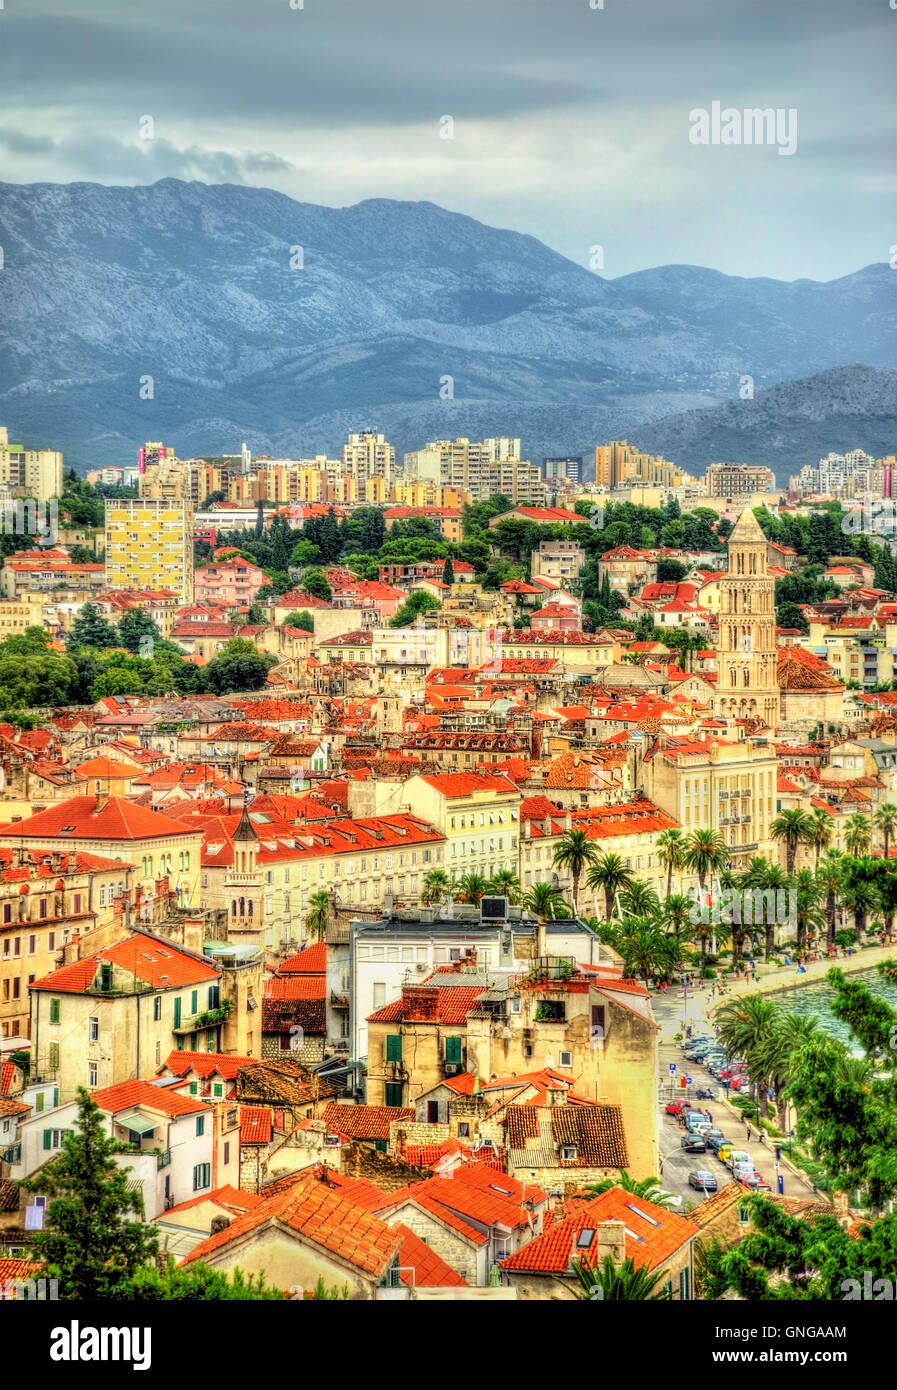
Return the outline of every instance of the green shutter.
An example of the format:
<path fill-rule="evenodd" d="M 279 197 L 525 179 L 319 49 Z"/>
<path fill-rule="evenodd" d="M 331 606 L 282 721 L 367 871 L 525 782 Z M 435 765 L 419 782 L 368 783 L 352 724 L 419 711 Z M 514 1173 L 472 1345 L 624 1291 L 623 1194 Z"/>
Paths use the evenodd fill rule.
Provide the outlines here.
<path fill-rule="evenodd" d="M 193 990 L 191 993 L 191 1014 L 196 1014 L 198 1011 L 198 990 Z"/>
<path fill-rule="evenodd" d="M 35 1106 L 36 1112 L 41 1112 L 45 1109 L 44 1103 L 45 1101 L 44 1092 L 42 1091 L 36 1094 Z"/>
<path fill-rule="evenodd" d="M 52 1131 L 46 1128 L 43 1132 L 43 1150 L 49 1150 L 52 1146 Z"/>
<path fill-rule="evenodd" d="M 176 997 L 174 1001 L 174 1028 L 177 1029 L 181 1026 L 181 997 Z"/>
<path fill-rule="evenodd" d="M 198 1082 L 191 1082 L 189 1085 L 189 1093 L 194 1096 L 198 1094 Z"/>
<path fill-rule="evenodd" d="M 210 1010 L 220 1008 L 220 988 L 217 984 L 209 987 L 208 996 L 208 1007 Z"/>
<path fill-rule="evenodd" d="M 59 1063 L 59 1043 L 51 1043 L 49 1046 L 49 1067 L 52 1071 L 58 1069 Z"/>
<path fill-rule="evenodd" d="M 447 1063 L 460 1064 L 462 1060 L 462 1039 L 459 1037 L 447 1037 L 445 1040 L 445 1059 Z"/>
<path fill-rule="evenodd" d="M 401 1107 L 403 1102 L 403 1086 L 399 1083 L 386 1083 L 385 1088 L 385 1104 L 388 1106 Z"/>
<path fill-rule="evenodd" d="M 689 1272 L 688 1268 L 684 1268 L 679 1272 L 680 1296 L 681 1300 L 689 1300 Z"/>
<path fill-rule="evenodd" d="M 388 1035 L 386 1040 L 387 1044 L 386 1057 L 387 1061 L 402 1062 L 402 1034 L 395 1035 Z"/>
<path fill-rule="evenodd" d="M 51 998 L 50 1003 L 49 1021 L 52 1023 L 58 1023 L 60 1015 L 60 1003 L 59 999 Z"/>
<path fill-rule="evenodd" d="M 196 1137 L 201 1137 L 204 1132 L 204 1116 L 198 1116 L 196 1119 Z"/>
<path fill-rule="evenodd" d="M 223 1083 L 215 1083 L 213 1086 L 213 1095 L 218 1098 L 223 1096 Z"/>

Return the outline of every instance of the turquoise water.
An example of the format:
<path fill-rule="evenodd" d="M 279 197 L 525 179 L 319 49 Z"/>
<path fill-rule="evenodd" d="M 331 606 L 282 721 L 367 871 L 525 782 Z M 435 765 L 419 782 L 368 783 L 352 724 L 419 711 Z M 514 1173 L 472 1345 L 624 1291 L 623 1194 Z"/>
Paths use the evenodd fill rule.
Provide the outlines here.
<path fill-rule="evenodd" d="M 814 983 L 778 996 L 772 996 L 781 1006 L 794 1013 L 815 1015 L 825 1030 L 857 1051 L 857 1044 L 847 1025 L 833 1015 L 830 1007 L 833 994 L 830 987 L 823 983 Z M 851 974 L 848 978 L 865 983 L 871 992 L 885 999 L 897 1011 L 897 985 L 882 978 L 875 969 Z"/>

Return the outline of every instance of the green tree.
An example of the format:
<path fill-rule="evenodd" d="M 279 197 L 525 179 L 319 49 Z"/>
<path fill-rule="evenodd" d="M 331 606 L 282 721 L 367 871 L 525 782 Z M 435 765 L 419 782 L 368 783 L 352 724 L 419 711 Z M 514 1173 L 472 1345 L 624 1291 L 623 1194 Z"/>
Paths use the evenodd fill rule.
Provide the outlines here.
<path fill-rule="evenodd" d="M 572 880 L 572 899 L 574 912 L 578 912 L 579 896 L 579 885 L 583 871 L 595 865 L 599 856 L 595 842 L 590 840 L 586 831 L 581 829 L 571 829 L 563 834 L 555 848 L 552 861 L 557 868 L 570 872 Z"/>
<path fill-rule="evenodd" d="M 667 1278 L 666 1271 L 650 1272 L 646 1265 L 636 1265 L 632 1257 L 627 1257 L 618 1266 L 611 1255 L 607 1255 L 599 1264 L 593 1265 L 587 1257 L 573 1260 L 573 1272 L 580 1285 L 575 1297 L 581 1301 L 592 1301 L 597 1297 L 595 1290 L 600 1289 L 602 1300 L 627 1301 L 657 1301 L 666 1299 L 666 1293 L 656 1291 L 659 1285 Z M 569 1287 L 564 1280 L 558 1279 L 565 1287 Z"/>
<path fill-rule="evenodd" d="M 874 827 L 882 833 L 882 850 L 884 858 L 888 858 L 890 844 L 897 826 L 897 806 L 887 801 L 881 805 L 873 816 Z"/>
<path fill-rule="evenodd" d="M 596 860 L 587 871 L 587 884 L 590 889 L 603 891 L 605 898 L 605 916 L 607 921 L 611 920 L 615 898 L 617 894 L 631 887 L 634 881 L 631 871 L 627 868 L 621 855 L 604 851 L 599 853 Z"/>
<path fill-rule="evenodd" d="M 105 1132 L 105 1122 L 100 1110 L 84 1088 L 77 1089 L 78 1110 L 74 1133 L 66 1134 L 60 1154 L 42 1167 L 37 1175 L 20 1183 L 24 1191 L 49 1196 L 44 1229 L 34 1234 L 31 1249 L 36 1258 L 45 1262 L 50 1276 L 58 1278 L 64 1297 L 71 1299 L 94 1299 L 106 1297 L 124 1280 L 129 1280 L 156 1253 L 158 1242 L 154 1228 L 143 1223 L 142 1195 L 130 1188 L 128 1174 L 116 1165 L 113 1156 L 118 1146 Z"/>
<path fill-rule="evenodd" d="M 844 843 L 848 854 L 854 856 L 864 855 L 870 847 L 872 838 L 872 825 L 868 816 L 861 813 L 855 813 L 848 818 L 845 827 Z"/>
<path fill-rule="evenodd" d="M 655 846 L 658 859 L 667 872 L 666 897 L 670 897 L 672 885 L 672 875 L 674 870 L 679 871 L 685 866 L 686 842 L 683 832 L 679 829 L 671 829 L 661 832 L 657 837 Z"/>
<path fill-rule="evenodd" d="M 439 902 L 452 891 L 451 881 L 447 873 L 441 869 L 430 869 L 424 877 L 422 900 L 425 904 L 430 905 Z"/>
<path fill-rule="evenodd" d="M 312 614 L 307 610 L 291 610 L 284 620 L 284 626 L 291 627 L 310 632 L 314 632 L 314 620 Z"/>
<path fill-rule="evenodd" d="M 800 809 L 790 809 L 782 812 L 773 820 L 770 827 L 773 839 L 784 841 L 786 852 L 786 872 L 790 877 L 794 872 L 797 848 L 800 843 L 806 843 L 809 838 L 810 826 L 808 814 Z"/>
<path fill-rule="evenodd" d="M 503 896 L 508 898 L 509 903 L 516 904 L 520 902 L 521 888 L 518 876 L 511 869 L 504 869 L 498 871 L 489 881 L 487 887 L 487 893 L 491 895 Z"/>
<path fill-rule="evenodd" d="M 118 634 L 119 644 L 135 654 L 146 654 L 145 638 L 150 640 L 149 655 L 154 650 L 155 644 L 162 637 L 156 623 L 143 609 L 135 608 L 126 612 L 118 622 Z"/>
<path fill-rule="evenodd" d="M 249 639 L 232 638 L 225 645 L 221 652 L 215 655 L 203 671 L 209 688 L 216 694 L 257 690 L 264 686 L 269 671 L 276 662 L 275 656 L 260 652 Z"/>
<path fill-rule="evenodd" d="M 837 901 L 842 889 L 843 883 L 842 875 L 844 866 L 839 851 L 829 851 L 821 860 L 816 871 L 822 897 L 825 901 L 824 911 L 827 924 L 827 944 L 830 948 L 834 943 L 836 928 Z"/>
<path fill-rule="evenodd" d="M 316 598 L 329 602 L 333 595 L 333 591 L 322 569 L 311 565 L 302 572 L 302 584 L 305 592 Z"/>
<path fill-rule="evenodd" d="M 780 627 L 790 629 L 796 629 L 803 633 L 809 632 L 809 624 L 807 618 L 798 604 L 793 602 L 783 602 L 776 607 L 776 624 Z"/>
<path fill-rule="evenodd" d="M 289 557 L 289 565 L 301 569 L 307 566 L 316 565 L 320 558 L 320 547 L 306 539 L 301 539 L 295 543 Z"/>
<path fill-rule="evenodd" d="M 467 903 L 478 904 L 482 898 L 488 891 L 488 882 L 482 874 L 475 872 L 469 872 L 460 877 L 455 886 L 455 896 Z"/>
<path fill-rule="evenodd" d="M 178 1267 L 170 1254 L 162 1271 L 150 1265 L 139 1269 L 131 1280 L 123 1282 L 110 1291 L 111 1298 L 144 1301 L 283 1301 L 286 1296 L 282 1291 L 268 1285 L 264 1274 L 245 1276 L 238 1267 L 229 1275 L 198 1261 L 185 1268 Z"/>
<path fill-rule="evenodd" d="M 617 1178 L 607 1177 L 586 1185 L 585 1190 L 591 1197 L 596 1197 L 615 1187 L 621 1188 L 630 1195 L 666 1210 L 673 1210 L 672 1195 L 664 1190 L 659 1177 L 651 1176 L 636 1180 L 625 1168 L 620 1170 Z"/>
<path fill-rule="evenodd" d="M 105 650 L 119 645 L 119 637 L 115 628 L 102 614 L 96 604 L 87 601 L 82 607 L 75 618 L 66 643 L 68 649 L 83 647 Z"/>
<path fill-rule="evenodd" d="M 524 892 L 522 903 L 523 908 L 540 922 L 567 918 L 569 914 L 562 891 L 550 882 L 537 882 Z"/>
<path fill-rule="evenodd" d="M 393 628 L 399 628 L 408 626 L 415 622 L 422 614 L 438 610 L 441 606 L 438 600 L 426 591 L 421 589 L 411 593 L 406 601 L 398 609 L 388 625 Z"/>
<path fill-rule="evenodd" d="M 455 577 L 454 574 L 454 568 L 451 556 L 447 556 L 444 563 L 442 575 L 442 583 L 450 586 L 454 584 Z"/>
<path fill-rule="evenodd" d="M 807 825 L 805 835 L 806 842 L 814 849 L 814 870 L 818 870 L 821 850 L 827 849 L 830 845 L 834 834 L 832 824 L 832 818 L 829 812 L 821 807 L 814 807 L 812 811 L 808 813 Z"/>
<path fill-rule="evenodd" d="M 305 926 L 308 932 L 319 941 L 324 940 L 330 920 L 331 902 L 327 890 L 319 889 L 312 893 L 309 898 L 309 907 L 305 917 Z"/>
<path fill-rule="evenodd" d="M 728 847 L 719 832 L 707 829 L 697 829 L 686 839 L 685 854 L 685 865 L 698 875 L 702 903 L 705 897 L 707 876 L 718 873 L 724 868 L 729 852 Z M 702 957 L 706 954 L 707 940 L 707 923 L 699 923 Z"/>

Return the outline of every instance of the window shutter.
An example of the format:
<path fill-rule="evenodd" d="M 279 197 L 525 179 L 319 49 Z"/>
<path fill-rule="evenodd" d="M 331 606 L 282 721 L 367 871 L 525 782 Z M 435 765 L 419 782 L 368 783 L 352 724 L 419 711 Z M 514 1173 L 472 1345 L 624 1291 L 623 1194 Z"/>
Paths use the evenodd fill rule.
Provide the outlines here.
<path fill-rule="evenodd" d="M 462 1041 L 461 1037 L 447 1037 L 445 1040 L 445 1059 L 447 1063 L 460 1064 L 462 1059 Z"/>
<path fill-rule="evenodd" d="M 181 1026 L 181 997 L 176 997 L 174 1001 L 174 1028 L 177 1029 Z"/>
<path fill-rule="evenodd" d="M 679 1272 L 680 1296 L 681 1300 L 689 1300 L 689 1272 L 688 1268 L 684 1268 Z"/>
<path fill-rule="evenodd" d="M 194 1096 L 198 1094 L 198 1082 L 191 1082 L 189 1085 L 189 1093 Z"/>
<path fill-rule="evenodd" d="M 50 1000 L 50 1008 L 49 1021 L 52 1023 L 58 1023 L 60 1014 L 59 1000 L 54 998 Z"/>
<path fill-rule="evenodd" d="M 43 1150 L 49 1150 L 52 1146 L 52 1131 L 46 1128 L 43 1132 Z"/>
<path fill-rule="evenodd" d="M 387 1035 L 387 1046 L 386 1057 L 387 1061 L 401 1062 L 403 1054 L 402 1043 L 403 1042 L 401 1033 L 394 1035 Z"/>

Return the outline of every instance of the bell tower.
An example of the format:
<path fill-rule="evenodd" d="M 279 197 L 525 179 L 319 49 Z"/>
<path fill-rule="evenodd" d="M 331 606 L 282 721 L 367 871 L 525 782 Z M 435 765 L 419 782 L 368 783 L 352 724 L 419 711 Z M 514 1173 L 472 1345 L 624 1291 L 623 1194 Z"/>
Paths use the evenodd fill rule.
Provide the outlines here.
<path fill-rule="evenodd" d="M 740 516 L 728 540 L 728 572 L 719 583 L 720 598 L 717 700 L 720 714 L 728 717 L 757 718 L 776 731 L 780 717 L 780 700 L 777 676 L 777 653 L 775 631 L 774 580 L 768 573 L 766 539 L 752 510 L 748 508 Z"/>

